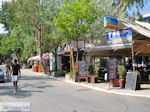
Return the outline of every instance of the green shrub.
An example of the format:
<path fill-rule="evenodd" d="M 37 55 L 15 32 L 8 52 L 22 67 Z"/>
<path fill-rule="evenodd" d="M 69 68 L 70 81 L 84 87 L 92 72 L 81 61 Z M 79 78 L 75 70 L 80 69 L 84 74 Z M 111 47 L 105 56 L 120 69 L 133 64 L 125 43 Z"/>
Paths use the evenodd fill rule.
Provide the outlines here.
<path fill-rule="evenodd" d="M 88 69 L 89 73 L 89 75 L 95 74 L 94 73 L 94 66 L 93 65 L 89 65 Z"/>
<path fill-rule="evenodd" d="M 71 71 L 73 72 L 69 72 L 69 76 L 72 80 L 75 75 L 75 72 Z"/>
<path fill-rule="evenodd" d="M 125 67 L 122 65 L 118 65 L 118 74 L 120 75 L 120 79 L 124 78 L 126 71 Z"/>

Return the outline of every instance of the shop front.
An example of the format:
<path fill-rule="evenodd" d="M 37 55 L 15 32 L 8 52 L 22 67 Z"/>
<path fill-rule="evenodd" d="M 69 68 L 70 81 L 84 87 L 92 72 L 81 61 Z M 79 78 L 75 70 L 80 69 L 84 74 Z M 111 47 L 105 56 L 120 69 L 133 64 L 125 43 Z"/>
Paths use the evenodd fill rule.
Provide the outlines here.
<path fill-rule="evenodd" d="M 107 38 L 109 39 L 105 39 L 108 41 L 104 41 L 100 43 L 100 46 L 96 46 L 89 49 L 88 51 L 88 55 L 90 58 L 90 59 L 89 63 L 93 65 L 100 70 L 106 70 L 108 73 L 108 61 L 116 61 L 117 63 L 117 65 L 122 65 L 125 67 L 126 71 L 139 71 L 143 78 L 143 81 L 148 80 L 149 80 L 149 73 L 150 73 L 148 69 L 149 68 L 150 44 L 150 39 L 149 41 L 150 35 L 148 34 L 148 30 L 142 27 L 138 26 L 136 28 L 135 24 L 134 27 L 132 27 L 132 31 L 131 40 L 128 40 L 124 39 L 125 36 L 128 38 L 127 35 L 130 32 L 126 30 L 128 28 L 126 27 L 131 27 L 131 23 L 126 23 L 125 21 L 124 27 L 125 25 L 125 29 L 123 29 L 123 31 L 118 32 L 118 29 L 117 31 L 107 32 Z M 123 35 L 123 41 L 127 41 L 125 42 L 119 42 L 118 40 L 112 41 L 113 36 L 119 37 L 117 36 L 122 36 L 122 33 L 126 35 L 124 36 Z M 147 79 L 144 79 L 145 76 L 148 76 Z M 143 32 L 147 32 L 145 33 L 143 35 Z M 149 32 L 150 34 L 150 31 Z M 117 78 L 117 75 L 116 76 Z"/>

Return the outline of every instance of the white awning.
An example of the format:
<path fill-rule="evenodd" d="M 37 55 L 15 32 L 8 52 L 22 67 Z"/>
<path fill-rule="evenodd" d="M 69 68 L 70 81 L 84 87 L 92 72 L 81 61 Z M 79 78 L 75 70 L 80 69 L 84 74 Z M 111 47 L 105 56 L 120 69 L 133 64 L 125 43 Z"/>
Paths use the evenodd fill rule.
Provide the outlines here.
<path fill-rule="evenodd" d="M 144 27 L 150 30 L 150 24 L 146 22 L 136 21 L 134 22 L 142 26 L 143 27 Z"/>
<path fill-rule="evenodd" d="M 150 38 L 150 30 L 146 28 L 145 28 L 142 26 L 136 23 L 134 23 L 128 20 L 119 20 L 121 23 L 128 27 L 130 27 L 137 32 L 146 37 Z"/>
<path fill-rule="evenodd" d="M 132 47 L 132 43 L 126 43 L 122 44 L 118 44 L 110 45 L 96 46 L 89 49 L 88 51 L 95 50 L 114 50 L 127 48 L 131 48 Z"/>

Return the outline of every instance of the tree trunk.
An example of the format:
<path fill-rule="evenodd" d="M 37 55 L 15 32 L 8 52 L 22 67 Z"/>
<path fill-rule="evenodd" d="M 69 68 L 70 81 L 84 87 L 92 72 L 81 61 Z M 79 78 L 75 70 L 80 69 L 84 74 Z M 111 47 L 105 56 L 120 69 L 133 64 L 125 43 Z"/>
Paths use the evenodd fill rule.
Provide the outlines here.
<path fill-rule="evenodd" d="M 20 63 L 20 58 L 18 53 L 16 51 L 16 55 L 18 63 L 19 65 Z"/>
<path fill-rule="evenodd" d="M 40 24 L 40 30 L 39 28 L 38 32 L 39 46 L 39 52 L 40 60 L 39 60 L 42 67 L 44 73 L 47 73 L 46 67 L 45 67 L 43 62 L 42 59 L 42 35 L 43 37 L 42 32 L 42 28 Z"/>
<path fill-rule="evenodd" d="M 72 63 L 72 67 L 73 71 L 75 70 L 74 63 L 74 58 L 72 49 L 71 50 Z"/>
<path fill-rule="evenodd" d="M 76 61 L 76 65 L 78 63 L 79 51 L 78 44 L 78 40 L 76 40 L 77 50 Z"/>
<path fill-rule="evenodd" d="M 55 48 L 55 70 L 57 73 L 57 48 Z"/>

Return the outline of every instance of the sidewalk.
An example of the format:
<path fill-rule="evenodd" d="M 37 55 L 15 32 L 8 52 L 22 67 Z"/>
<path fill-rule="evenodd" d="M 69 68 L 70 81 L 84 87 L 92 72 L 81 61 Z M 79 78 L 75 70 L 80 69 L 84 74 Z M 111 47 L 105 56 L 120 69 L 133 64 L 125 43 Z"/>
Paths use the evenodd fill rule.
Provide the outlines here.
<path fill-rule="evenodd" d="M 70 84 L 74 84 L 75 85 L 84 87 L 92 89 L 99 91 L 102 91 L 108 93 L 120 95 L 132 96 L 141 97 L 145 97 L 150 98 L 150 84 L 141 84 L 141 90 L 137 90 L 135 91 L 126 89 L 122 89 L 118 87 L 114 87 L 114 88 L 110 86 L 109 87 L 109 83 L 91 83 L 79 82 L 75 82 L 71 80 L 65 80 L 65 77 L 57 77 L 49 76 L 46 74 L 42 73 L 32 72 L 32 70 L 25 69 L 26 71 L 39 76 L 46 76 L 50 79 L 62 81 Z"/>
<path fill-rule="evenodd" d="M 108 93 L 116 94 L 119 95 L 134 96 L 141 97 L 145 97 L 150 98 L 150 84 L 142 84 L 141 87 L 143 89 L 134 91 L 133 90 L 123 89 L 118 87 L 114 87 L 114 88 L 109 86 L 109 83 L 92 83 L 94 84 L 90 83 L 80 82 L 76 82 L 69 80 L 65 80 L 65 82 L 72 84 L 74 84 L 80 86 L 85 87 L 96 90 L 101 91 Z"/>

